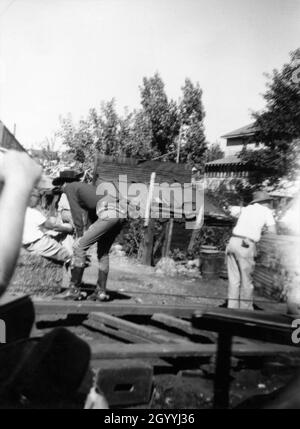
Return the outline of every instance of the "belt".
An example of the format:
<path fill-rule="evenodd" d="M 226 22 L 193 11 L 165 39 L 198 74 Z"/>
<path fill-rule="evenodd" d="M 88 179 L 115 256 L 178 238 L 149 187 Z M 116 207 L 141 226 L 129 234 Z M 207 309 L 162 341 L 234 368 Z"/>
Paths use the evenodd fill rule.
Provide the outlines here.
<path fill-rule="evenodd" d="M 235 237 L 248 240 L 255 244 L 256 242 L 252 239 L 248 237 L 234 234 L 231 236 Z"/>

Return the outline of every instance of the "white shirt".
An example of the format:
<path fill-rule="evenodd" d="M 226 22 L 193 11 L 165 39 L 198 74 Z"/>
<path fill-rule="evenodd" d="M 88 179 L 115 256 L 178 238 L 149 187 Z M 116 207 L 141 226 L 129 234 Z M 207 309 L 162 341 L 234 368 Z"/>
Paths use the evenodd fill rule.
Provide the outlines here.
<path fill-rule="evenodd" d="M 262 230 L 264 226 L 270 227 L 275 225 L 275 220 L 272 211 L 267 207 L 257 203 L 255 203 L 243 208 L 239 217 L 236 225 L 233 230 L 233 234 L 243 236 L 251 239 L 257 242 L 260 240 Z"/>
<path fill-rule="evenodd" d="M 40 226 L 46 221 L 46 217 L 39 211 L 37 209 L 28 207 L 26 211 L 24 223 L 23 235 L 22 242 L 24 244 L 29 244 L 41 238 L 44 234 Z"/>

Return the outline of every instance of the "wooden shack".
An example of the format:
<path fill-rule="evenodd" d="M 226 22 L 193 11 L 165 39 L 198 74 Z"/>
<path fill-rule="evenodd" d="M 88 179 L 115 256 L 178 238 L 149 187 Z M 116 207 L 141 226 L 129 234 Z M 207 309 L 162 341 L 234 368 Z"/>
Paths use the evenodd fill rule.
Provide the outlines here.
<path fill-rule="evenodd" d="M 294 287 L 300 288 L 300 236 L 267 234 L 264 234 L 257 246 L 258 253 L 254 275 L 254 284 L 256 289 L 259 294 L 276 300 L 285 301 L 289 288 Z"/>
<path fill-rule="evenodd" d="M 191 167 L 185 164 L 178 164 L 170 162 L 151 161 L 153 160 L 141 161 L 130 158 L 116 158 L 109 156 L 98 154 L 95 161 L 94 178 L 94 184 L 97 185 L 102 182 L 111 182 L 118 186 L 119 175 L 126 176 L 128 184 L 133 183 L 143 183 L 148 186 L 150 182 L 151 174 L 155 172 L 155 183 L 164 184 L 172 184 L 177 183 L 181 185 L 187 185 L 191 184 L 192 178 L 192 171 Z M 195 221 L 197 214 L 195 210 L 195 202 L 192 197 L 191 201 L 186 202 L 190 207 L 190 211 L 184 210 L 185 216 L 182 215 L 182 207 L 178 206 L 179 216 L 176 215 L 176 208 L 172 207 L 171 216 L 174 220 L 172 228 L 171 240 L 168 247 L 171 250 L 175 249 L 186 250 L 190 242 L 193 232 L 193 228 L 189 226 Z M 212 226 L 232 225 L 232 220 L 225 212 L 209 193 L 204 191 L 203 201 L 204 209 L 204 224 Z M 167 225 L 169 221 L 163 215 L 163 204 L 160 204 L 160 215 L 159 220 Z"/>

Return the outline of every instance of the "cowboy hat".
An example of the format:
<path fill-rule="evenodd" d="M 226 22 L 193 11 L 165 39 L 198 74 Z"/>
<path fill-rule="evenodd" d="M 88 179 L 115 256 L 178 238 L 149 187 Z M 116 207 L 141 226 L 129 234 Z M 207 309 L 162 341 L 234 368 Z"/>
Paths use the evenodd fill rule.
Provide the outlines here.
<path fill-rule="evenodd" d="M 52 182 L 53 186 L 59 186 L 66 182 L 70 182 L 77 181 L 83 176 L 83 172 L 78 172 L 74 170 L 64 170 L 60 172 L 59 176 L 54 179 L 53 180 Z"/>
<path fill-rule="evenodd" d="M 90 345 L 63 327 L 59 327 L 46 334 L 40 339 L 32 338 L 11 342 L 0 348 L 0 387 L 1 408 L 6 401 L 16 408 L 23 406 L 18 398 L 26 397 L 27 407 L 34 408 L 56 408 L 62 402 L 79 395 L 84 380 L 88 373 L 91 354 Z M 83 386 L 87 391 L 82 393 L 87 393 L 90 386 Z"/>
<path fill-rule="evenodd" d="M 257 191 L 253 193 L 253 200 L 249 203 L 251 204 L 265 202 L 273 200 L 273 199 L 267 192 L 263 191 Z"/>

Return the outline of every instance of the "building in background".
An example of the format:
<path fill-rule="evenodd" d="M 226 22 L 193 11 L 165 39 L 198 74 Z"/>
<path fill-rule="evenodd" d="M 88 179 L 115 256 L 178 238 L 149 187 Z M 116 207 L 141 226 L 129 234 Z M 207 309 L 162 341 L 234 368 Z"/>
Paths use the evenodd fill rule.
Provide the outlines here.
<path fill-rule="evenodd" d="M 230 132 L 220 137 L 226 139 L 225 157 L 230 156 L 236 155 L 244 149 L 248 149 L 252 150 L 257 149 L 262 147 L 262 145 L 257 139 L 256 134 L 259 130 L 254 123 L 250 124 Z"/>
<path fill-rule="evenodd" d="M 259 129 L 252 123 L 248 125 L 235 130 L 226 134 L 221 137 L 226 139 L 225 156 L 226 157 L 212 161 L 205 164 L 205 177 L 207 186 L 212 189 L 217 188 L 222 184 L 225 184 L 228 189 L 234 190 L 236 184 L 236 180 L 241 181 L 245 184 L 248 180 L 251 174 L 256 174 L 257 172 L 251 170 L 251 167 L 239 157 L 239 153 L 244 149 L 253 150 L 261 148 L 264 145 L 258 141 L 256 136 Z"/>

